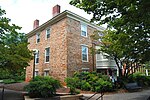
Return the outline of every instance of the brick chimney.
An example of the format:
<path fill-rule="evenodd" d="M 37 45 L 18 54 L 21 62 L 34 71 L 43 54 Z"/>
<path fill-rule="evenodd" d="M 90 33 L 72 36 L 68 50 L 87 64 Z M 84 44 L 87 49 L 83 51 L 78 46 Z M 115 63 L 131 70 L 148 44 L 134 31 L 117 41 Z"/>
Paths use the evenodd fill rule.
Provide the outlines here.
<path fill-rule="evenodd" d="M 53 9 L 52 13 L 53 17 L 59 14 L 60 12 L 60 6 L 59 5 L 55 5 L 53 8 Z"/>
<path fill-rule="evenodd" d="M 39 27 L 39 20 L 36 19 L 34 22 L 33 26 L 33 30 L 34 29 L 38 27 Z"/>

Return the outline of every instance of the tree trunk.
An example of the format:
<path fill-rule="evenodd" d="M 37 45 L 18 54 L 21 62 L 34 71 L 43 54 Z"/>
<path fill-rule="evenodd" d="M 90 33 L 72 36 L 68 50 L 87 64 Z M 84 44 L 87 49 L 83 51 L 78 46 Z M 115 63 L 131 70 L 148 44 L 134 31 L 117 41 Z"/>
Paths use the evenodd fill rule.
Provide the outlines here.
<path fill-rule="evenodd" d="M 123 76 L 122 75 L 122 70 L 119 65 L 119 63 L 116 56 L 115 58 L 114 56 L 114 59 L 119 70 L 119 77 Z"/>

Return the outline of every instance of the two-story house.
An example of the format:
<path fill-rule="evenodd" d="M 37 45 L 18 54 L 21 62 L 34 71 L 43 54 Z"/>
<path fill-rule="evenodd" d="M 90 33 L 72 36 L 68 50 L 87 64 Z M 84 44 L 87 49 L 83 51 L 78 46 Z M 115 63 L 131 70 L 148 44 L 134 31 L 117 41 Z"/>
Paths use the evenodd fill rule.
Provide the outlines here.
<path fill-rule="evenodd" d="M 60 7 L 61 6 L 57 5 L 53 7 L 53 18 L 49 20 L 43 24 L 39 26 L 39 20 L 34 20 L 33 30 L 27 34 L 28 38 L 29 46 L 28 46 L 30 50 L 36 49 L 38 51 L 35 56 L 35 75 L 42 75 L 46 76 L 49 75 L 53 77 L 58 79 L 63 82 L 66 77 L 71 76 L 72 76 L 74 72 L 88 71 L 92 71 L 93 67 L 91 66 L 96 66 L 96 61 L 93 61 L 92 55 L 89 48 L 92 46 L 92 42 L 90 38 L 90 34 L 91 35 L 97 30 L 103 31 L 105 29 L 102 27 L 100 27 L 94 24 L 90 23 L 90 21 L 74 13 L 67 10 L 66 10 L 61 13 L 60 12 Z M 32 60 L 29 65 L 31 65 L 26 68 L 26 81 L 29 81 L 33 76 L 33 60 Z M 94 59 L 96 59 L 96 56 L 94 56 Z"/>

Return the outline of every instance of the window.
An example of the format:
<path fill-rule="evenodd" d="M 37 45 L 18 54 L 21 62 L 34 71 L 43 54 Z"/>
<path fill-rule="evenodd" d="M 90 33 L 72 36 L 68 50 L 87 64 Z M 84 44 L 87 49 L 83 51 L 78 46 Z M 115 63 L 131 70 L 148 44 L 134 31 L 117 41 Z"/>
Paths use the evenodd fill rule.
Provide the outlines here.
<path fill-rule="evenodd" d="M 47 70 L 44 71 L 44 76 L 49 76 L 49 71 Z"/>
<path fill-rule="evenodd" d="M 50 36 L 50 29 L 47 29 L 46 32 L 46 38 L 48 39 Z"/>
<path fill-rule="evenodd" d="M 35 56 L 35 64 L 38 64 L 39 62 L 39 51 L 38 51 Z"/>
<path fill-rule="evenodd" d="M 49 62 L 49 60 L 50 56 L 49 58 L 50 52 L 50 48 L 49 47 L 45 49 L 45 62 Z"/>
<path fill-rule="evenodd" d="M 38 71 L 35 71 L 35 76 L 38 76 Z"/>
<path fill-rule="evenodd" d="M 40 33 L 37 33 L 36 36 L 36 43 L 40 42 Z"/>
<path fill-rule="evenodd" d="M 83 24 L 81 24 L 81 36 L 83 36 L 87 37 L 87 25 Z"/>
<path fill-rule="evenodd" d="M 82 61 L 88 62 L 88 47 L 84 46 L 82 46 Z"/>

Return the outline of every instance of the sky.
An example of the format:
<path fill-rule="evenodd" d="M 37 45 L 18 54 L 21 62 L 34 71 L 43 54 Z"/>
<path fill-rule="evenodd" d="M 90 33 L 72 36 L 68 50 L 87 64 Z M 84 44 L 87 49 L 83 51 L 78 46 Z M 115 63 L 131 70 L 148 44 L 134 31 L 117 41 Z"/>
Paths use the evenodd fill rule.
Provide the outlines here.
<path fill-rule="evenodd" d="M 73 6 L 69 4 L 70 0 L 0 0 L 0 5 L 2 10 L 3 8 L 6 12 L 6 17 L 11 19 L 11 23 L 15 24 L 22 27 L 21 31 L 20 32 L 28 33 L 28 32 L 32 31 L 33 27 L 33 24 L 34 20 L 38 19 L 40 24 L 40 25 L 44 23 L 50 19 L 52 18 L 52 8 L 57 4 L 61 6 L 61 12 L 65 11 L 63 10 L 68 10 L 73 12 L 89 20 L 93 17 L 92 16 L 87 14 L 87 13 L 80 9 Z"/>

